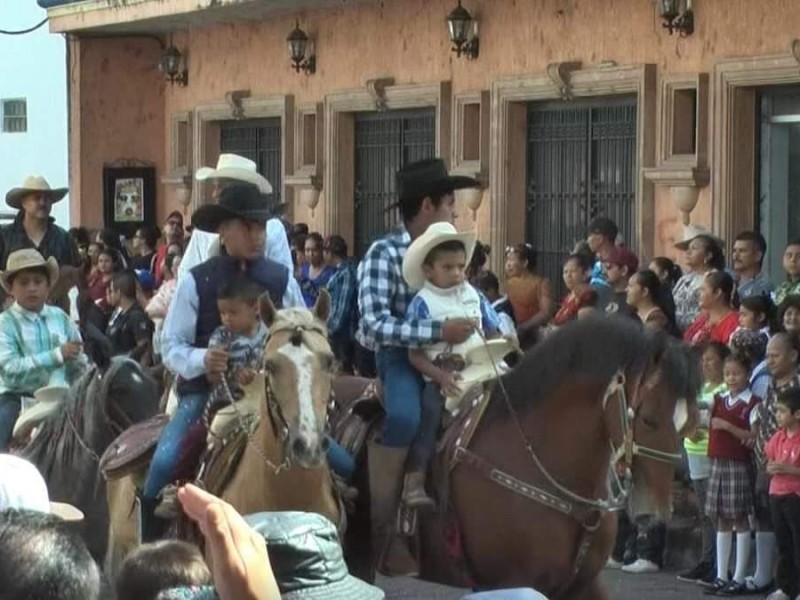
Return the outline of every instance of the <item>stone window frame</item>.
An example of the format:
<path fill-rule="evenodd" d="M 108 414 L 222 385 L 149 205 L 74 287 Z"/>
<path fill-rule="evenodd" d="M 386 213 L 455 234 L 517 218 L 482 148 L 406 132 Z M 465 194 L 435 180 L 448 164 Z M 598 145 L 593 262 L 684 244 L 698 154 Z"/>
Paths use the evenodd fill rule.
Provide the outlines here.
<path fill-rule="evenodd" d="M 287 217 L 291 218 L 291 208 L 293 204 L 293 190 L 286 180 L 288 175 L 292 174 L 294 169 L 294 95 L 273 95 L 241 99 L 241 106 L 245 119 L 280 118 L 282 143 L 281 154 L 283 180 L 282 197 L 287 209 Z M 219 129 L 219 121 L 235 120 L 230 104 L 225 101 L 198 106 L 194 110 L 192 134 L 192 157 L 194 169 L 215 164 L 219 154 L 219 146 L 213 147 L 212 132 Z M 208 201 L 208 187 L 200 182 L 193 181 L 192 207 L 193 211 Z"/>
<path fill-rule="evenodd" d="M 657 130 L 659 141 L 658 165 L 662 167 L 676 166 L 702 167 L 708 164 L 709 77 L 707 73 L 691 73 L 687 74 L 665 74 L 661 76 Z M 697 95 L 696 105 L 695 152 L 691 154 L 674 154 L 672 150 L 675 120 L 675 93 L 682 90 L 695 90 Z"/>
<path fill-rule="evenodd" d="M 352 247 L 354 236 L 354 161 L 355 157 L 354 138 L 354 113 L 377 111 L 376 98 L 366 88 L 362 89 L 333 92 L 325 96 L 324 107 L 324 147 L 323 156 L 324 164 L 322 209 L 323 213 L 323 229 L 325 233 L 340 233 Z M 450 80 L 435 83 L 423 84 L 393 85 L 386 87 L 382 101 L 384 110 L 406 109 L 432 107 L 436 109 L 436 134 L 435 139 L 436 155 L 449 162 L 451 137 L 451 111 L 452 97 Z"/>
<path fill-rule="evenodd" d="M 452 137 L 451 170 L 457 173 L 464 173 L 481 179 L 488 176 L 488 168 L 490 157 L 490 128 L 491 106 L 491 92 L 487 90 L 479 90 L 455 95 L 453 102 L 454 106 L 453 114 Z M 479 146 L 477 159 L 464 159 L 463 155 L 464 147 L 464 115 L 466 106 L 479 104 Z M 484 185 L 489 182 L 483 180 Z"/>
<path fill-rule="evenodd" d="M 790 54 L 721 60 L 714 65 L 712 85 L 713 116 L 711 192 L 712 196 L 712 225 L 715 233 L 731 246 L 736 235 L 741 231 L 753 228 L 755 224 L 757 171 L 755 152 L 755 144 L 758 134 L 756 119 L 751 117 L 757 114 L 757 87 L 793 84 L 800 84 L 800 65 L 797 58 Z"/>
<path fill-rule="evenodd" d="M 171 172 L 177 175 L 186 176 L 192 175 L 192 163 L 194 151 L 192 142 L 193 134 L 193 116 L 192 111 L 185 111 L 179 113 L 173 114 L 170 121 L 170 159 L 169 163 Z M 186 159 L 184 164 L 180 164 L 180 149 L 179 145 L 180 131 L 179 131 L 182 124 L 186 125 Z"/>
<path fill-rule="evenodd" d="M 573 98 L 600 98 L 604 96 L 635 95 L 637 100 L 636 197 L 637 230 L 635 234 L 640 256 L 651 256 L 654 248 L 655 209 L 653 183 L 645 178 L 644 170 L 654 165 L 656 150 L 657 67 L 653 63 L 627 66 L 600 66 L 571 71 L 568 86 L 560 87 L 546 72 L 496 81 L 492 88 L 491 139 L 492 154 L 489 183 L 491 202 L 491 221 L 490 244 L 492 248 L 503 248 L 524 239 L 526 223 L 525 215 L 527 103 L 534 101 L 548 101 L 562 99 L 567 95 Z M 500 272 L 503 258 L 502 253 L 492 253 L 492 268 Z"/>
<path fill-rule="evenodd" d="M 319 176 L 321 170 L 323 129 L 320 122 L 323 118 L 323 103 L 316 102 L 299 105 L 295 108 L 294 128 L 295 150 L 294 164 L 296 165 L 294 176 L 305 176 L 315 178 Z M 304 158 L 306 137 L 305 124 L 305 118 L 313 114 L 315 118 L 313 139 L 315 160 L 313 164 L 305 164 Z"/>

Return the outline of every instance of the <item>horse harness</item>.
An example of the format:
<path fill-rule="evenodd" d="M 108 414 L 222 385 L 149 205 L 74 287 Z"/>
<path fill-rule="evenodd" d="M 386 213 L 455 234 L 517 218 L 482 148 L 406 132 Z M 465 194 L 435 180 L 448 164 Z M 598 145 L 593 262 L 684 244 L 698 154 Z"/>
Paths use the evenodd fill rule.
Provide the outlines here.
<path fill-rule="evenodd" d="M 622 439 L 617 447 L 609 437 L 612 458 L 609 464 L 608 496 L 604 499 L 594 499 L 577 494 L 558 481 L 543 464 L 526 435 L 501 378 L 496 381 L 520 438 L 536 468 L 555 491 L 549 491 L 525 482 L 502 470 L 469 449 L 470 442 L 492 396 L 492 390 L 474 398 L 468 410 L 471 414 L 463 420 L 461 431 L 454 444 L 454 449 L 448 468 L 451 472 L 460 463 L 467 464 L 490 481 L 516 494 L 573 518 L 581 525 L 581 532 L 572 570 L 573 576 L 577 575 L 582 567 L 593 538 L 607 512 L 622 510 L 626 505 L 632 482 L 631 468 L 635 457 L 670 463 L 680 460 L 680 454 L 667 452 L 637 444 L 634 439 L 633 425 L 638 408 L 629 404 L 625 388 L 626 378 L 621 369 L 612 378 L 604 394 L 602 405 L 604 415 L 611 400 L 615 400 L 619 411 Z M 618 465 L 624 472 L 621 478 L 618 472 Z"/>

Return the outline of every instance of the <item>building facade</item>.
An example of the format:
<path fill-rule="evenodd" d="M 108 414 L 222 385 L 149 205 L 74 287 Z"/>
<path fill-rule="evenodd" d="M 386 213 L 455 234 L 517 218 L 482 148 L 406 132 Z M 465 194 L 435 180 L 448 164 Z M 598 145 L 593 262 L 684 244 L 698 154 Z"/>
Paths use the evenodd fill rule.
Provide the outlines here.
<path fill-rule="evenodd" d="M 62 36 L 49 34 L 46 26 L 21 35 L 0 35 L 0 64 L 3 70 L 0 79 L 0 198 L 4 198 L 7 191 L 21 183 L 27 175 L 35 173 L 45 176 L 52 187 L 66 186 L 68 180 L 67 79 L 65 75 L 66 55 L 66 43 Z M 47 16 L 45 11 L 32 2 L 0 2 L 0 22 L 4 31 L 23 31 L 38 23 Z M 76 195 L 71 194 L 54 206 L 52 214 L 60 226 L 69 227 L 69 199 Z M 15 211 L 0 200 L 0 218 L 12 216 Z"/>
<path fill-rule="evenodd" d="M 207 200 L 207 190 L 189 177 L 197 167 L 213 164 L 221 152 L 236 152 L 253 158 L 289 207 L 292 218 L 324 233 L 340 232 L 359 253 L 393 223 L 394 171 L 407 161 L 434 155 L 444 157 L 452 170 L 478 176 L 486 188 L 459 196 L 459 228 L 472 228 L 495 249 L 492 265 L 499 269 L 505 245 L 527 241 L 539 251 L 540 270 L 559 279 L 561 259 L 586 232 L 587 221 L 601 213 L 617 220 L 627 243 L 645 257 L 676 254 L 672 246 L 688 222 L 709 227 L 729 242 L 740 229 L 760 228 L 770 240 L 769 268 L 778 276 L 783 242 L 800 232 L 797 192 L 800 185 L 800 51 L 794 37 L 800 29 L 800 7 L 784 0 L 693 0 L 694 32 L 670 35 L 654 0 L 463 0 L 475 20 L 480 53 L 473 59 L 452 52 L 446 20 L 457 0 L 83 0 L 49 8 L 50 31 L 70 34 L 70 180 L 76 200 L 71 207 L 73 221 L 94 226 L 102 224 L 102 167 L 127 158 L 157 167 L 157 219 L 184 205 L 187 212 Z M 309 36 L 316 69 L 310 74 L 293 69 L 286 38 L 298 25 Z M 181 53 L 178 82 L 168 82 L 157 66 L 170 45 Z"/>

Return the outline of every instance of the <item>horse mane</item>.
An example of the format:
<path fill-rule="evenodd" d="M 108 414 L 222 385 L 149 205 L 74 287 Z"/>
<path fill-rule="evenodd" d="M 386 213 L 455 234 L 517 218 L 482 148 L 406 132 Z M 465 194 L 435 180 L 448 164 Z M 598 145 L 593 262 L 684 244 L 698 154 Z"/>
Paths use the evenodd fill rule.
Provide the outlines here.
<path fill-rule="evenodd" d="M 595 316 L 571 322 L 559 329 L 527 353 L 513 370 L 502 378 L 511 406 L 521 415 L 530 409 L 544 402 L 559 388 L 569 382 L 597 380 L 610 382 L 613 375 L 621 369 L 630 377 L 641 374 L 651 364 L 658 363 L 664 380 L 676 397 L 694 401 L 702 382 L 699 365 L 689 349 L 665 334 L 645 332 L 641 324 L 631 318 L 620 316 Z M 486 419 L 508 416 L 505 402 L 494 401 L 487 406 Z"/>

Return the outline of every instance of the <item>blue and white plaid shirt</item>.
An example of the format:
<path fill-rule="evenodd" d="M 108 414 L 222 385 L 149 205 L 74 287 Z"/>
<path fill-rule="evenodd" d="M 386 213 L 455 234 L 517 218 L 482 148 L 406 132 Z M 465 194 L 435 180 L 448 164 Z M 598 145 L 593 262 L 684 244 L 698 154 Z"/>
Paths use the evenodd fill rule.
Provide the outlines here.
<path fill-rule="evenodd" d="M 427 319 L 407 319 L 405 315 L 416 291 L 409 287 L 402 275 L 402 263 L 411 241 L 410 235 L 403 225 L 373 243 L 358 268 L 359 293 L 358 298 L 361 317 L 357 334 L 358 341 L 366 348 L 374 350 L 389 346 L 418 347 L 441 341 L 443 323 Z"/>

